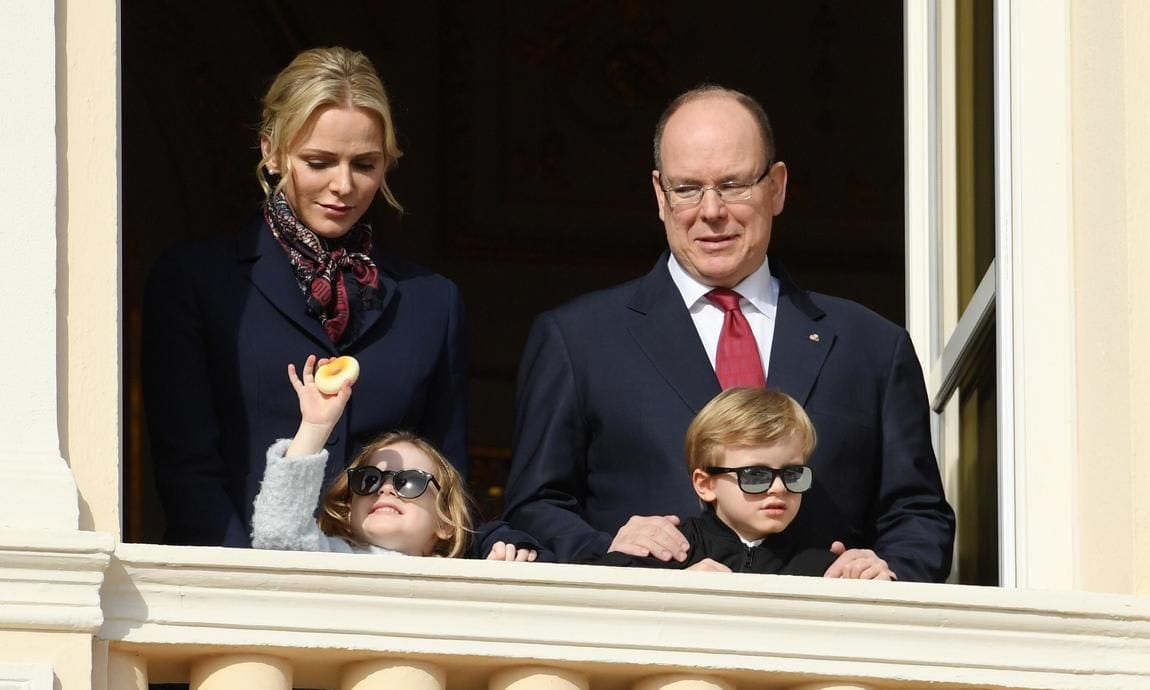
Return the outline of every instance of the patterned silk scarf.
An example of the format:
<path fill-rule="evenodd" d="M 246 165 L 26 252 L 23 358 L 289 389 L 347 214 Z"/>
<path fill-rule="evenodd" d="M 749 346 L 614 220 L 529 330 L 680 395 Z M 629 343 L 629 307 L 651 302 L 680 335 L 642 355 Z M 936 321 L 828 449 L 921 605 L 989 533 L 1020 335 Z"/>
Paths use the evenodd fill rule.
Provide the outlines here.
<path fill-rule="evenodd" d="M 378 270 L 369 256 L 372 243 L 371 226 L 365 223 L 357 223 L 341 238 L 325 241 L 304 225 L 293 213 L 282 191 L 264 203 L 264 217 L 275 238 L 287 253 L 291 266 L 307 302 L 308 313 L 318 319 L 333 343 L 338 343 L 345 333 L 354 310 L 360 313 L 374 302 L 379 285 Z M 345 272 L 360 285 L 359 298 L 354 305 L 349 304 L 348 288 L 345 282 Z"/>

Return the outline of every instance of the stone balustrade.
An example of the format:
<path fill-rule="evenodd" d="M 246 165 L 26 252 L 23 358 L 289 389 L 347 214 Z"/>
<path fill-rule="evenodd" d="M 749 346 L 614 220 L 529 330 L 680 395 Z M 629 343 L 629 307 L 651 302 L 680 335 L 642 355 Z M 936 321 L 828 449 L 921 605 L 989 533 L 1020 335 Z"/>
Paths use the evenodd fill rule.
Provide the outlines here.
<path fill-rule="evenodd" d="M 0 640 L 50 635 L 79 653 L 96 649 L 92 664 L 93 690 L 143 690 L 149 683 L 188 682 L 194 690 L 246 687 L 369 690 L 379 688 L 537 690 L 751 690 L 949 690 L 961 688 L 1150 689 L 1150 599 L 1128 596 L 790 577 L 641 570 L 585 566 L 363 556 L 121 544 L 100 533 L 0 530 Z M 14 679 L 33 689 L 47 667 L 0 666 L 0 684 Z"/>

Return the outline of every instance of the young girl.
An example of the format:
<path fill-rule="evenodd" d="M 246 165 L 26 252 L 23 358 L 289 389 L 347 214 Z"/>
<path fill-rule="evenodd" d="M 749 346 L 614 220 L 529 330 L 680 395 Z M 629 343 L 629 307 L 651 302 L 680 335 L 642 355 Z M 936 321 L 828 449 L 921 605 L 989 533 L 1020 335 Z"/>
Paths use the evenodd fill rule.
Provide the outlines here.
<path fill-rule="evenodd" d="M 470 506 L 461 476 L 439 451 L 418 436 L 405 432 L 390 432 L 367 445 L 324 496 L 318 521 L 311 512 L 321 488 L 328 456 L 324 446 L 351 396 L 351 383 L 346 381 L 336 395 L 326 395 L 315 388 L 314 373 L 317 366 L 327 362 L 309 355 L 300 380 L 292 363 L 288 367 L 289 379 L 299 398 L 302 419 L 295 437 L 277 441 L 268 450 L 264 480 L 254 503 L 253 544 L 255 548 L 417 556 L 459 557 L 466 553 L 473 533 Z M 494 560 L 535 561 L 537 551 L 497 540 L 486 557 Z"/>

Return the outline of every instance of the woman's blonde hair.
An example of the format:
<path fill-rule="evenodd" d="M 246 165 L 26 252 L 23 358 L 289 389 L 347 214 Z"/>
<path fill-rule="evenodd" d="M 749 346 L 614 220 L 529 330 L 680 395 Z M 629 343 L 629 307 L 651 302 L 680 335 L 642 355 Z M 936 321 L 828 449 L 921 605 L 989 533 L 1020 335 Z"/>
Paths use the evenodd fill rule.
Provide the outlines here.
<path fill-rule="evenodd" d="M 259 135 L 270 145 L 257 166 L 257 179 L 268 198 L 282 190 L 292 171 L 289 150 L 311 117 L 319 108 L 329 105 L 362 108 L 374 115 L 382 131 L 384 172 L 394 167 L 402 153 L 397 144 L 388 97 L 381 81 L 371 62 L 363 53 L 340 47 L 310 49 L 301 53 L 277 75 L 264 97 Z M 380 191 L 389 205 L 401 212 L 402 208 L 388 186 L 385 173 L 381 181 Z M 272 158 L 279 163 L 279 181 L 270 178 L 267 167 Z"/>
<path fill-rule="evenodd" d="M 435 508 L 438 519 L 451 530 L 451 537 L 437 541 L 432 554 L 445 557 L 462 557 L 470 544 L 472 531 L 471 504 L 461 475 L 441 453 L 423 438 L 407 431 L 396 431 L 384 434 L 365 447 L 348 468 L 361 466 L 377 451 L 402 443 L 411 444 L 431 458 L 435 466 L 433 475 L 440 485 L 435 497 Z M 341 538 L 352 544 L 367 546 L 353 535 L 351 527 L 351 509 L 352 495 L 345 470 L 326 492 L 321 503 L 322 511 L 317 520 L 318 526 L 327 535 Z"/>
<path fill-rule="evenodd" d="M 721 464 L 726 448 L 770 445 L 790 436 L 798 440 L 804 462 L 808 459 L 816 444 L 816 434 L 813 424 L 800 404 L 787 394 L 762 388 L 733 388 L 722 392 L 706 405 L 690 424 L 686 435 L 685 448 L 689 472 Z"/>

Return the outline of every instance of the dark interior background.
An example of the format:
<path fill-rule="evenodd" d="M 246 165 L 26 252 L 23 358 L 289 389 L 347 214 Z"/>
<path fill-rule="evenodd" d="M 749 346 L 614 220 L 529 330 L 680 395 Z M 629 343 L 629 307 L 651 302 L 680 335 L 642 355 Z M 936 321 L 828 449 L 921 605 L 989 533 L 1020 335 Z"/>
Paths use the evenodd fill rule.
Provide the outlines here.
<path fill-rule="evenodd" d="M 675 94 L 706 81 L 744 90 L 765 104 L 790 173 L 786 211 L 776 220 L 771 249 L 801 285 L 861 302 L 900 324 L 904 321 L 902 1 L 701 4 L 680 2 L 565 0 L 545 3 L 258 0 L 124 0 L 120 4 L 122 40 L 123 269 L 125 380 L 125 540 L 157 541 L 163 517 L 153 495 L 138 380 L 139 309 L 142 285 L 154 257 L 172 243 L 234 232 L 249 223 L 262 198 L 255 176 L 259 99 L 274 75 L 301 49 L 338 43 L 369 54 L 390 91 L 403 158 L 389 179 L 408 212 L 401 217 L 373 207 L 377 241 L 456 280 L 468 307 L 470 325 L 472 488 L 488 514 L 497 512 L 512 435 L 514 381 L 520 352 L 533 316 L 575 295 L 628 280 L 649 270 L 665 244 L 650 183 L 652 129 L 659 112 Z"/>

